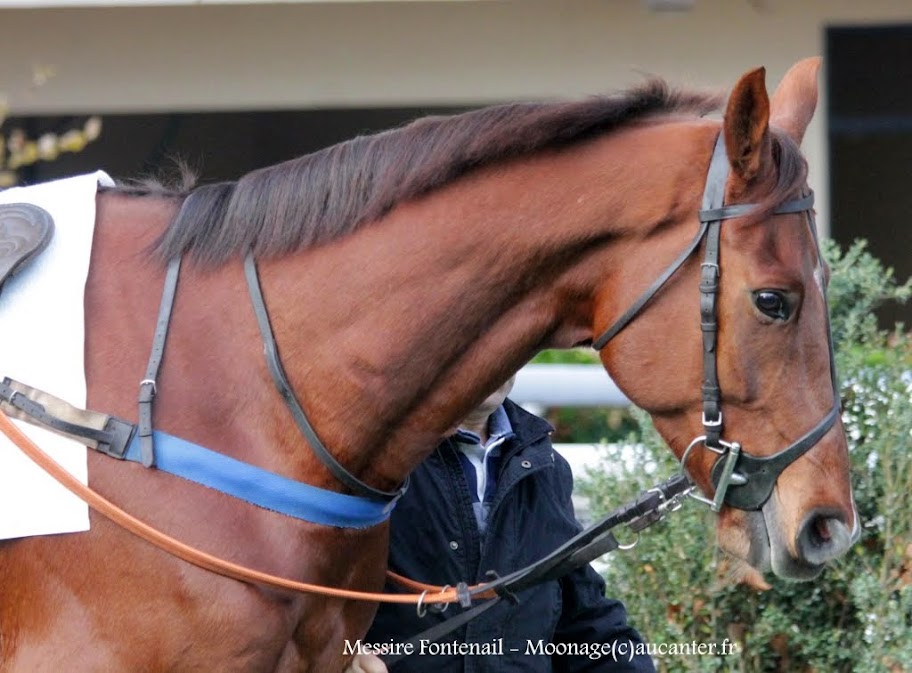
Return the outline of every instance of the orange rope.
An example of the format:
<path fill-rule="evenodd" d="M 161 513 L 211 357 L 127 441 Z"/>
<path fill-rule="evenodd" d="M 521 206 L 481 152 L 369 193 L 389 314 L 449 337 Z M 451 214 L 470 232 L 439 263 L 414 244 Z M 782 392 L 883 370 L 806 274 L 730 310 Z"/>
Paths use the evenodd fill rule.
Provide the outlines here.
<path fill-rule="evenodd" d="M 386 573 L 388 580 L 401 586 L 415 591 L 424 592 L 434 592 L 438 593 L 443 592 L 446 588 L 441 586 L 422 583 L 408 578 L 388 570 Z M 483 592 L 473 594 L 473 598 L 487 599 L 496 597 L 496 593 L 492 588 Z M 468 591 L 474 591 L 483 585 L 479 584 L 468 586 Z"/>
<path fill-rule="evenodd" d="M 422 583 L 408 578 L 391 571 L 387 571 L 386 575 L 389 580 L 403 587 L 416 591 L 441 591 L 443 587 Z"/>
<path fill-rule="evenodd" d="M 407 604 L 453 603 L 458 601 L 456 590 L 420 583 L 389 572 L 390 578 L 422 593 L 418 594 L 391 594 L 364 592 L 328 587 L 291 580 L 248 568 L 211 555 L 167 535 L 129 514 L 77 479 L 39 447 L 13 423 L 5 413 L 0 410 L 0 428 L 16 445 L 27 456 L 58 482 L 98 512 L 128 531 L 170 554 L 199 567 L 236 580 L 300 592 L 353 600 Z"/>

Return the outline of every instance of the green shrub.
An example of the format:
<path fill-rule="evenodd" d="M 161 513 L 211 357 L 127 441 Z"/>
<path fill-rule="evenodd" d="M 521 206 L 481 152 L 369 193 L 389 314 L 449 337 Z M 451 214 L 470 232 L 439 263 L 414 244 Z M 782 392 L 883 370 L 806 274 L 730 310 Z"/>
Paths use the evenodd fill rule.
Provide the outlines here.
<path fill-rule="evenodd" d="M 832 243 L 824 247 L 832 272 L 830 298 L 833 332 L 844 403 L 843 418 L 849 439 L 855 494 L 863 531 L 859 543 L 814 582 L 794 583 L 767 576 L 773 590 L 762 592 L 730 582 L 730 562 L 712 541 L 713 517 L 707 508 L 691 503 L 643 533 L 640 545 L 628 553 L 614 552 L 604 570 L 609 595 L 624 599 L 632 622 L 651 643 L 737 641 L 737 655 L 655 657 L 660 672 L 707 671 L 753 673 L 787 671 L 831 673 L 862 673 L 912 671 L 912 412 L 912 340 L 899 326 L 889 332 L 878 329 L 874 309 L 885 301 L 905 301 L 912 292 L 909 283 L 898 285 L 892 274 L 867 252 L 862 241 L 842 252 Z M 642 412 L 636 415 L 642 425 L 626 449 L 604 448 L 603 468 L 587 474 L 579 490 L 590 497 L 595 515 L 612 509 L 674 472 L 678 465 Z"/>

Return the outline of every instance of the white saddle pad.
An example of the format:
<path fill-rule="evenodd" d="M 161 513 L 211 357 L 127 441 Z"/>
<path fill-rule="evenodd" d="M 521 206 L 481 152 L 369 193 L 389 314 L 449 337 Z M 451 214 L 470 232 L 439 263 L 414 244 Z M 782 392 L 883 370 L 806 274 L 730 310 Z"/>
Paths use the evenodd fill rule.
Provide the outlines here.
<path fill-rule="evenodd" d="M 55 221 L 55 234 L 47 249 L 17 275 L 7 280 L 0 292 L 0 378 L 7 376 L 54 395 L 76 406 L 85 407 L 86 389 L 84 362 L 84 289 L 88 273 L 95 218 L 95 199 L 98 185 L 114 185 L 105 172 L 99 172 L 24 188 L 14 188 L 0 192 L 0 203 L 32 203 L 47 210 Z M 88 507 L 46 474 L 0 432 L 0 539 L 89 530 Z M 87 483 L 87 457 L 84 445 L 29 424 L 16 421 L 27 435 L 83 483 Z"/>

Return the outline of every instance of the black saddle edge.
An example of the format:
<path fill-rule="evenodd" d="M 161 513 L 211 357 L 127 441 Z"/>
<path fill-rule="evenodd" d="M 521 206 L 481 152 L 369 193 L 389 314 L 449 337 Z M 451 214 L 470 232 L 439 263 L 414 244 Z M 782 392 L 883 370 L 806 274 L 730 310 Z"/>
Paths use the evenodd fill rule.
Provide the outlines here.
<path fill-rule="evenodd" d="M 7 279 L 15 275 L 43 251 L 47 248 L 54 235 L 54 222 L 52 216 L 41 207 L 27 203 L 0 204 L 0 289 Z M 17 219 L 25 225 L 16 227 L 15 238 L 8 229 L 16 222 L 9 222 L 10 219 Z M 2 245 L 10 242 L 9 246 Z"/>

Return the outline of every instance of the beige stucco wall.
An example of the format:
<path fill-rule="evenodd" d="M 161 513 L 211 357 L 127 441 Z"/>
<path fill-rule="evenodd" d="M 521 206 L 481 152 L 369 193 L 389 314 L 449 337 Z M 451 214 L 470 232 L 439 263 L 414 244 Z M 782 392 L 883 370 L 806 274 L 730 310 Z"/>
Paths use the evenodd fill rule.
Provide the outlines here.
<path fill-rule="evenodd" d="M 517 0 L 466 2 L 346 2 L 262 5 L 128 7 L 0 10 L 0 83 L 17 113 L 105 112 L 284 108 L 486 102 L 517 98 L 584 94 L 615 89 L 637 81 L 642 73 L 654 73 L 683 84 L 729 86 L 745 69 L 765 64 L 771 84 L 797 59 L 822 52 L 825 25 L 912 21 L 911 0 L 697 0 L 689 13 L 663 14 L 651 12 L 642 0 Z M 812 186 L 825 197 L 825 128 L 818 119 L 809 132 L 805 147 L 812 165 Z M 32 64 L 51 64 L 58 75 L 36 93 L 27 91 Z M 824 197 L 821 221 L 826 222 Z"/>

